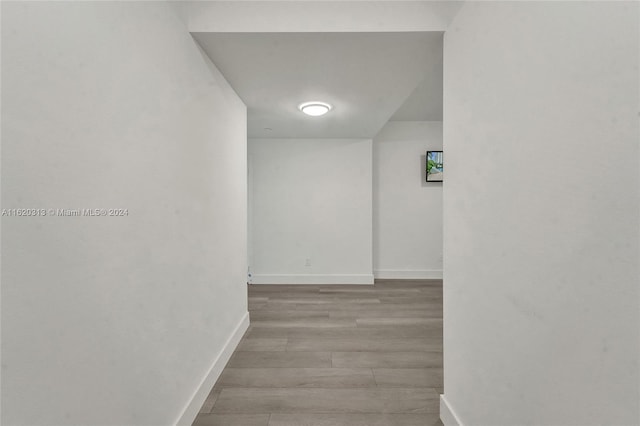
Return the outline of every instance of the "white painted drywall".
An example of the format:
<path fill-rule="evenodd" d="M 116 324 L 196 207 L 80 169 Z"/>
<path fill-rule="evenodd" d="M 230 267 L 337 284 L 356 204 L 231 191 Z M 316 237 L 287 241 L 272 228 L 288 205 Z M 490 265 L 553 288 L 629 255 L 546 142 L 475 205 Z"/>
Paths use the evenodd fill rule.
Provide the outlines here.
<path fill-rule="evenodd" d="M 368 139 L 249 139 L 249 147 L 252 202 L 250 244 L 252 248 L 252 264 L 253 283 L 363 283 L 372 283 L 372 141 Z"/>
<path fill-rule="evenodd" d="M 392 121 L 387 123 L 373 141 L 373 255 L 374 273 L 377 278 L 442 278 L 442 183 L 426 182 L 425 156 L 427 150 L 442 150 L 442 122 L 414 121 Z"/>
<path fill-rule="evenodd" d="M 119 208 L 128 209 L 128 217 L 2 217 L 2 425 L 169 425 L 178 420 L 246 312 L 246 108 L 202 53 L 170 5 L 157 2 L 2 2 L 2 208 Z"/>
<path fill-rule="evenodd" d="M 639 295 L 638 234 L 639 230 L 638 141 L 638 2 L 467 2 L 445 35 L 444 146 L 448 171 L 444 188 L 444 351 L 445 400 L 463 425 L 639 425 Z"/>
<path fill-rule="evenodd" d="M 191 33 L 239 95 L 248 108 L 248 134 L 250 138 L 373 138 L 409 96 L 411 104 L 415 104 L 415 96 L 424 105 L 415 112 L 424 116 L 431 111 L 439 111 L 440 121 L 442 116 L 442 32 L 425 32 L 363 33 L 352 32 L 330 33 Z M 311 120 L 297 109 L 301 102 L 321 100 L 332 104 L 333 112 L 317 120 Z M 414 97 L 412 93 L 417 85 L 422 88 Z M 401 112 L 400 117 L 406 118 L 408 114 Z"/>
<path fill-rule="evenodd" d="M 230 1 L 188 1 L 189 30 L 193 32 L 352 32 L 425 31 L 444 31 L 463 2 L 450 0 L 444 1 L 312 1 L 235 1 Z"/>

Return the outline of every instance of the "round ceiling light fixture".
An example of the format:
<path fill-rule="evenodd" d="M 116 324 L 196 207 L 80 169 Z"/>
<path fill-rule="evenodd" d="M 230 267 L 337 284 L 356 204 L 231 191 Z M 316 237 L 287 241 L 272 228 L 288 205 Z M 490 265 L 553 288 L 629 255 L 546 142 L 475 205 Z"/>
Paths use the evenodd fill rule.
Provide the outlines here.
<path fill-rule="evenodd" d="M 304 113 L 311 116 L 321 116 L 329 112 L 333 108 L 330 104 L 322 102 L 317 102 L 307 102 L 299 105 L 299 109 Z"/>

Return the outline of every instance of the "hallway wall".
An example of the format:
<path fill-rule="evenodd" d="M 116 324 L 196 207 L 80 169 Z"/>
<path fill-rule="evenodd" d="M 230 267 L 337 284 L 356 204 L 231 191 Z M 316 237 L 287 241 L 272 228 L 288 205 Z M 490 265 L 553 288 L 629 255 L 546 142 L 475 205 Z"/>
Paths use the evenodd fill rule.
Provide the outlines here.
<path fill-rule="evenodd" d="M 215 1 L 186 1 L 188 25 L 190 32 L 352 32 L 421 31 L 444 31 L 461 6 L 463 2 L 450 0 L 438 1 L 413 1 L 379 0 L 374 1 L 350 0 L 333 1 L 317 0 L 293 1 L 285 0 L 252 1 L 219 0 Z"/>
<path fill-rule="evenodd" d="M 251 208 L 250 219 L 250 238 L 252 283 L 257 284 L 308 284 L 327 283 L 360 284 L 373 283 L 372 264 L 372 141 L 368 139 L 249 139 Z"/>
<path fill-rule="evenodd" d="M 447 167 L 444 195 L 444 304 L 445 392 L 443 416 L 446 425 L 508 425 L 519 424 L 560 425 L 639 424 L 639 411 L 639 228 L 638 63 L 639 59 L 638 2 L 467 2 L 445 35 L 444 145 Z"/>
<path fill-rule="evenodd" d="M 226 343 L 246 327 L 246 108 L 212 64 L 203 56 L 170 4 L 159 2 L 2 2 L 2 208 L 75 209 L 128 209 L 126 217 L 2 217 L 2 425 L 160 425 L 175 424 L 219 356 L 224 362 Z"/>
<path fill-rule="evenodd" d="M 374 273 L 377 278 L 405 278 L 409 279 L 426 278 L 442 278 L 442 183 L 426 182 L 425 156 L 427 150 L 442 150 L 442 122 L 412 121 L 391 121 L 386 124 L 373 141 L 373 255 Z"/>

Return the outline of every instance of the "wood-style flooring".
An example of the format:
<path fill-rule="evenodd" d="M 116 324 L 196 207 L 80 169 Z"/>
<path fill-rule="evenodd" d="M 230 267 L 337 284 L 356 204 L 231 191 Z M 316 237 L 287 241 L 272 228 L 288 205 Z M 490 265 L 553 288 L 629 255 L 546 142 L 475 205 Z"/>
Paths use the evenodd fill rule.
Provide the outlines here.
<path fill-rule="evenodd" d="M 374 286 L 352 285 L 249 285 L 249 306 L 251 325 L 202 408 L 193 426 L 441 426 L 439 418 L 439 394 L 443 393 L 442 346 L 442 280 L 377 280 Z"/>

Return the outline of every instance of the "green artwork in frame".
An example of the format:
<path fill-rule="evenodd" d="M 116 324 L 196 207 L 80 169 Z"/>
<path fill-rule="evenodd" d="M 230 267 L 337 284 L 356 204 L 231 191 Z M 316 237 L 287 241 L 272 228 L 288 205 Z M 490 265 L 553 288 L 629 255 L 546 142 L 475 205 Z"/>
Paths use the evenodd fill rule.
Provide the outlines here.
<path fill-rule="evenodd" d="M 443 182 L 443 151 L 427 151 L 426 160 L 426 182 Z"/>

